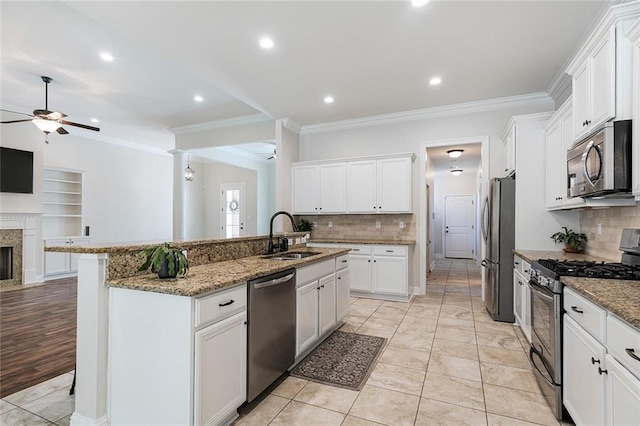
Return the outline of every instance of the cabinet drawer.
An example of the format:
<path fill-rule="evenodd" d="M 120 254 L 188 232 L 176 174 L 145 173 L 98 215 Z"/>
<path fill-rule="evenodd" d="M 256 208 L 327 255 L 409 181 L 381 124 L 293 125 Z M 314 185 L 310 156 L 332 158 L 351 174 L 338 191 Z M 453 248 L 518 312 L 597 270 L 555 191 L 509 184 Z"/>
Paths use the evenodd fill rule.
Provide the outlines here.
<path fill-rule="evenodd" d="M 619 362 L 630 370 L 636 377 L 640 378 L 640 348 L 640 331 L 622 321 L 610 314 L 607 317 L 607 346 L 609 351 Z"/>
<path fill-rule="evenodd" d="M 345 248 L 350 249 L 350 254 L 353 254 L 368 255 L 372 253 L 372 246 L 370 245 L 345 245 Z"/>
<path fill-rule="evenodd" d="M 326 276 L 335 272 L 335 263 L 334 259 L 330 259 L 323 261 L 311 264 L 311 265 L 299 268 L 296 271 L 296 287 L 300 287 L 300 286 L 310 282 Z"/>
<path fill-rule="evenodd" d="M 374 255 L 391 256 L 402 256 L 407 257 L 407 247 L 403 246 L 374 246 Z"/>
<path fill-rule="evenodd" d="M 194 322 L 196 328 L 204 324 L 220 320 L 246 309 L 247 303 L 247 287 L 245 283 L 229 290 L 224 291 L 200 298 L 195 299 L 195 317 Z"/>
<path fill-rule="evenodd" d="M 514 270 L 518 271 L 520 273 L 524 276 L 528 278 L 529 277 L 530 263 L 520 257 L 516 255 L 514 257 Z"/>
<path fill-rule="evenodd" d="M 344 269 L 348 267 L 349 265 L 349 254 L 345 254 L 340 256 L 336 257 L 336 271 Z"/>
<path fill-rule="evenodd" d="M 564 311 L 590 334 L 602 343 L 605 341 L 606 311 L 575 292 L 568 287 L 564 287 Z"/>

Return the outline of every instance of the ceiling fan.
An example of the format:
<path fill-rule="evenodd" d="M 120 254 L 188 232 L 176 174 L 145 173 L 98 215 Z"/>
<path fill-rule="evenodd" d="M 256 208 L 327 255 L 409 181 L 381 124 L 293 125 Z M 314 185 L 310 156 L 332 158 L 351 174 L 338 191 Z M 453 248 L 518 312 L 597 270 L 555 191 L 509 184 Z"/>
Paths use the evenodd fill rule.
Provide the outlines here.
<path fill-rule="evenodd" d="M 267 158 L 267 160 L 276 159 L 276 150 L 274 147 L 273 154 L 273 155 Z"/>
<path fill-rule="evenodd" d="M 0 124 L 7 124 L 31 121 L 47 136 L 54 131 L 62 135 L 69 133 L 61 126 L 65 125 L 73 126 L 94 131 L 100 131 L 99 128 L 91 126 L 63 120 L 66 114 L 48 109 L 48 84 L 52 82 L 52 78 L 45 76 L 41 76 L 42 81 L 45 83 L 45 105 L 44 109 L 37 109 L 33 111 L 33 114 L 29 114 L 1 109 L 4 111 L 28 116 L 33 118 L 26 119 L 5 121 L 0 122 Z M 47 138 L 44 142 L 48 143 Z"/>

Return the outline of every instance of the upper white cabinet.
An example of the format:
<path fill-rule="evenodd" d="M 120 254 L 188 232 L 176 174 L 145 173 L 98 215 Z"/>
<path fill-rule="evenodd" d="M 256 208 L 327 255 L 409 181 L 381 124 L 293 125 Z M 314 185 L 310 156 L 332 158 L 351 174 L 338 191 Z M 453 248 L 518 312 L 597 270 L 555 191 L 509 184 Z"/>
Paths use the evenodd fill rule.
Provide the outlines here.
<path fill-rule="evenodd" d="M 508 128 L 506 133 L 503 139 L 502 158 L 503 162 L 503 176 L 508 176 L 515 172 L 516 134 L 516 126 L 512 126 Z"/>
<path fill-rule="evenodd" d="M 625 35 L 639 14 L 637 5 L 629 4 L 613 6 L 587 40 L 565 71 L 572 76 L 573 110 L 573 125 L 572 140 L 576 142 L 599 128 L 602 124 L 611 119 L 622 120 L 632 118 L 632 98 L 631 93 L 633 69 L 632 65 L 633 45 Z"/>
<path fill-rule="evenodd" d="M 632 162 L 633 178 L 633 193 L 636 197 L 636 200 L 640 200 L 640 19 L 633 25 L 627 34 L 630 41 L 634 44 L 633 49 L 633 110 L 633 128 L 632 132 L 633 140 L 632 146 L 633 158 Z"/>
<path fill-rule="evenodd" d="M 411 171 L 412 157 L 409 153 L 396 156 L 353 160 L 337 163 L 330 162 L 317 164 L 301 163 L 292 166 L 293 189 L 293 198 L 292 202 L 294 214 L 329 214 L 352 213 L 411 213 Z"/>
<path fill-rule="evenodd" d="M 293 213 L 304 214 L 333 213 L 345 213 L 345 163 L 330 163 L 332 164 L 310 165 L 300 165 L 292 167 L 293 179 Z"/>

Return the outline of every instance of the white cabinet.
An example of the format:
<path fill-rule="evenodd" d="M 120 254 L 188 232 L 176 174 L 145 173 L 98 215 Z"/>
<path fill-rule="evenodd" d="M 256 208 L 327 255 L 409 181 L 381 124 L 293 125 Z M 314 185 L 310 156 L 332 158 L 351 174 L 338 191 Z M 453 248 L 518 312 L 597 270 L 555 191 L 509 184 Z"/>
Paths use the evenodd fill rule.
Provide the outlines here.
<path fill-rule="evenodd" d="M 77 261 L 79 254 L 74 253 L 44 252 L 44 275 L 46 280 L 75 276 L 78 268 Z M 68 238 L 48 238 L 44 240 L 44 247 L 68 247 L 74 245 L 88 244 L 90 241 L 90 237 L 70 237 Z"/>
<path fill-rule="evenodd" d="M 516 125 L 509 127 L 503 139 L 502 157 L 503 171 L 503 176 L 508 176 L 515 172 L 516 162 L 515 163 L 516 147 Z"/>
<path fill-rule="evenodd" d="M 322 278 L 318 282 L 319 286 L 318 299 L 319 309 L 318 307 L 319 317 L 319 335 L 321 336 L 333 329 L 336 324 L 336 278 L 334 273 L 330 275 Z"/>
<path fill-rule="evenodd" d="M 305 352 L 319 339 L 319 322 L 318 285 L 315 281 L 298 288 L 297 287 L 296 322 L 296 357 Z"/>
<path fill-rule="evenodd" d="M 82 222 L 82 188 L 83 176 L 81 172 L 62 169 L 43 169 L 42 196 L 42 219 L 42 230 L 44 238 L 55 237 L 78 236 L 83 235 Z"/>
<path fill-rule="evenodd" d="M 605 425 L 605 393 L 606 377 L 605 356 L 606 352 L 605 347 L 592 337 L 567 315 L 564 315 L 563 351 L 564 355 L 563 368 L 563 398 L 565 407 L 577 425 Z"/>
<path fill-rule="evenodd" d="M 633 178 L 633 193 L 636 197 L 636 200 L 640 200 L 640 109 L 640 18 L 635 23 L 629 30 L 627 34 L 628 39 L 634 44 L 633 49 L 633 80 L 632 84 L 633 88 L 632 92 L 633 102 L 633 128 L 632 133 L 633 139 L 633 147 L 632 152 L 633 158 L 632 162 Z"/>
<path fill-rule="evenodd" d="M 345 198 L 346 184 L 345 163 L 329 163 L 331 164 L 311 165 L 301 165 L 293 166 L 292 170 L 293 184 L 293 212 L 296 214 L 318 214 L 323 213 L 330 214 L 345 213 L 346 209 L 346 202 Z"/>
<path fill-rule="evenodd" d="M 195 390 L 194 394 L 195 414 L 194 425 L 211 425 L 220 424 L 234 414 L 237 408 L 244 403 L 246 396 L 246 344 L 247 340 L 246 319 L 246 312 L 242 312 L 231 317 L 200 330 L 195 333 L 195 357 L 194 372 Z"/>
<path fill-rule="evenodd" d="M 606 382 L 606 416 L 608 425 L 640 425 L 640 381 L 627 370 L 610 355 L 606 354 L 607 375 Z"/>
<path fill-rule="evenodd" d="M 516 323 L 520 326 L 523 333 L 530 343 L 531 341 L 531 310 L 530 306 L 531 294 L 529 283 L 529 263 L 518 256 L 514 256 L 514 277 L 513 281 L 514 289 L 514 315 L 516 319 Z"/>
<path fill-rule="evenodd" d="M 351 286 L 351 290 L 361 292 L 372 292 L 371 257 L 371 253 L 370 248 L 366 248 L 366 253 L 364 248 L 353 247 L 349 255 L 350 268 L 352 272 L 350 282 Z"/>
<path fill-rule="evenodd" d="M 339 323 L 345 318 L 349 311 L 350 303 L 350 280 L 351 274 L 349 268 L 343 269 L 336 272 L 336 321 Z"/>
<path fill-rule="evenodd" d="M 347 164 L 347 209 L 349 213 L 369 213 L 377 211 L 377 195 L 376 172 L 377 166 L 375 160 L 367 160 L 365 161 L 352 161 Z"/>

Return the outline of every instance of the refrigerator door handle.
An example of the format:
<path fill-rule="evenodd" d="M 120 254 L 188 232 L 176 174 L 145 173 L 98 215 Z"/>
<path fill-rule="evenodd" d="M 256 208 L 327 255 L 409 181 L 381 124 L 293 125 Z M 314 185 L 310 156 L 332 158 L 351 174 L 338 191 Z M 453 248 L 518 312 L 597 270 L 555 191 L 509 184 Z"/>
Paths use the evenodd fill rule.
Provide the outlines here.
<path fill-rule="evenodd" d="M 488 206 L 489 200 L 486 196 L 483 205 L 481 216 L 481 229 L 483 238 L 485 242 L 486 243 L 488 239 L 488 234 L 487 230 L 488 226 Z"/>

